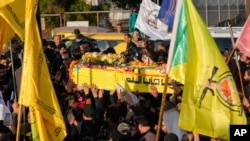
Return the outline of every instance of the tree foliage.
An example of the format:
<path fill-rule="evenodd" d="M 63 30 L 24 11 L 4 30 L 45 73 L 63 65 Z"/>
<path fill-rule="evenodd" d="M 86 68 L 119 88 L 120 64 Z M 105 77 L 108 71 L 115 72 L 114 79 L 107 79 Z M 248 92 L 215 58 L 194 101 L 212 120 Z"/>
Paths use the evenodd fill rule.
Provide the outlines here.
<path fill-rule="evenodd" d="M 140 4 L 142 1 L 143 0 L 110 0 L 115 3 L 118 8 L 127 9 L 138 9 Z"/>
<path fill-rule="evenodd" d="M 40 0 L 40 13 L 43 14 L 60 14 L 64 12 L 65 10 L 63 3 L 58 2 L 63 0 Z M 46 28 L 53 28 L 59 26 L 60 26 L 60 18 L 59 16 L 54 17 L 54 16 L 52 17 L 46 16 L 45 19 Z"/>
<path fill-rule="evenodd" d="M 65 12 L 73 12 L 94 11 L 100 11 L 105 10 L 103 11 L 108 11 L 110 7 L 110 4 L 114 4 L 119 8 L 130 10 L 134 9 L 137 11 L 139 10 L 140 4 L 143 0 L 109 0 L 113 3 L 104 3 L 103 5 L 95 6 L 91 6 L 85 2 L 87 0 L 40 0 L 40 8 L 41 14 L 61 14 Z M 85 20 L 89 21 L 90 25 L 96 25 L 97 21 L 96 14 L 70 14 L 72 15 L 67 15 L 65 20 L 67 21 L 71 20 L 72 21 L 76 20 L 80 21 L 81 20 Z M 46 24 L 46 28 L 50 28 L 59 27 L 60 25 L 60 20 L 59 16 L 57 17 L 50 17 L 46 16 L 45 19 Z M 105 14 L 100 14 L 99 17 L 108 17 L 108 13 L 103 13 Z M 159 2 L 161 5 L 162 0 L 151 0 L 156 3 Z"/>
<path fill-rule="evenodd" d="M 134 9 L 139 9 L 140 5 L 140 3 L 143 1 L 141 0 L 110 0 L 115 3 L 118 8 L 127 9 L 131 10 Z M 150 0 L 156 3 L 159 2 L 159 6 L 161 4 L 162 0 Z"/>
<path fill-rule="evenodd" d="M 110 5 L 107 3 L 104 4 L 99 6 L 92 6 L 86 3 L 85 0 L 40 0 L 40 13 L 43 14 L 61 14 L 65 12 L 75 12 L 92 11 L 96 11 L 109 10 Z M 67 18 L 62 20 L 71 21 L 89 21 L 90 25 L 96 25 L 96 14 L 71 14 L 66 16 L 66 17 Z M 60 17 L 58 16 L 46 16 L 45 19 L 46 24 L 46 28 L 50 28 L 59 27 L 60 25 Z"/>

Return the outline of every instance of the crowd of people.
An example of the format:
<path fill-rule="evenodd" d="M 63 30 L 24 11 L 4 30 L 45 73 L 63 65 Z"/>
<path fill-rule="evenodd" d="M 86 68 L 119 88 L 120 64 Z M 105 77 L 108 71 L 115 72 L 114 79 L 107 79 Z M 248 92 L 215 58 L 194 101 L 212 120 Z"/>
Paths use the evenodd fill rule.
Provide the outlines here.
<path fill-rule="evenodd" d="M 69 78 L 68 69 L 71 61 L 80 59 L 87 52 L 101 52 L 98 48 L 81 33 L 79 29 L 74 29 L 75 38 L 70 45 L 61 41 L 60 36 L 55 35 L 51 41 L 43 39 L 43 48 L 51 78 L 58 101 L 61 107 L 61 111 L 65 119 L 65 123 L 67 130 L 67 135 L 64 141 L 155 141 L 157 128 L 161 129 L 159 140 L 164 141 L 215 141 L 221 140 L 182 130 L 178 126 L 179 112 L 181 108 L 181 104 L 182 88 L 172 79 L 171 84 L 174 91 L 172 95 L 167 95 L 162 124 L 158 127 L 158 122 L 162 96 L 155 86 L 151 84 L 149 93 L 143 93 L 136 90 L 132 92 L 137 98 L 139 102 L 134 102 L 128 91 L 110 90 L 99 89 L 97 85 L 82 84 L 83 90 L 73 90 L 73 81 Z M 22 65 L 22 43 L 13 38 L 11 42 L 11 51 L 3 52 L 0 59 L 0 91 L 2 95 L 2 103 L 0 98 L 0 102 L 8 107 L 11 114 L 11 119 L 8 125 L 3 117 L 1 120 L 0 126 L 0 140 L 4 140 L 8 141 L 15 140 L 18 112 L 19 106 L 16 99 L 18 98 L 18 90 L 15 85 L 16 85 L 13 72 L 19 69 Z M 154 41 L 142 39 L 139 30 L 132 33 L 134 34 L 124 33 L 124 40 L 127 44 L 126 50 L 121 53 L 125 58 L 125 63 L 136 61 L 158 65 L 167 64 L 169 44 L 161 43 L 155 47 Z M 245 97 L 241 98 L 246 111 L 246 114 L 249 118 L 250 106 L 250 67 L 250 59 L 241 53 L 239 61 L 241 68 L 241 72 L 243 76 Z M 28 141 L 32 139 L 29 115 L 28 109 L 26 109 L 26 120 L 22 122 L 21 135 Z M 238 72 L 235 62 L 233 58 L 229 65 L 240 92 L 242 93 Z M 102 53 L 116 53 L 112 46 Z M 17 97 L 13 96 L 13 92 L 17 93 Z"/>

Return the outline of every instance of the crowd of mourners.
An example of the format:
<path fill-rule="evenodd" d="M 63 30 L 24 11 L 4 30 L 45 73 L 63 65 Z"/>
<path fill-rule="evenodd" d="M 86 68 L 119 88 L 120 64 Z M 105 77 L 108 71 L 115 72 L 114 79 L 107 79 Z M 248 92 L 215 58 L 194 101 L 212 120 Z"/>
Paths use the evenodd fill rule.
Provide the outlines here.
<path fill-rule="evenodd" d="M 178 83 L 173 80 L 170 81 L 174 93 L 167 95 L 163 116 L 162 124 L 158 127 L 158 122 L 162 96 L 155 86 L 151 84 L 149 93 L 143 93 L 137 90 L 131 92 L 138 98 L 137 102 L 134 101 L 128 91 L 109 90 L 99 89 L 97 85 L 82 84 L 82 90 L 77 90 L 73 89 L 73 82 L 69 78 L 68 69 L 71 61 L 80 59 L 87 52 L 101 52 L 98 47 L 82 34 L 79 29 L 74 29 L 75 39 L 71 42 L 62 42 L 59 36 L 55 35 L 52 40 L 45 40 L 44 38 L 42 43 L 51 78 L 57 98 L 61 108 L 61 111 L 65 119 L 67 134 L 65 141 L 155 141 L 157 128 L 160 128 L 160 134 L 159 141 L 217 141 L 221 140 L 182 130 L 178 126 L 179 112 L 181 108 L 182 87 Z M 22 59 L 23 43 L 14 37 L 11 41 L 11 53 L 9 50 L 2 52 L 0 60 L 0 97 L 0 103 L 9 109 L 11 114 L 11 118 L 10 122 L 5 122 L 4 115 L 0 116 L 0 141 L 10 141 L 15 140 L 17 129 L 17 121 L 19 106 L 17 102 L 18 94 L 18 87 L 13 76 L 17 77 L 15 72 L 22 67 Z M 145 62 L 148 64 L 162 65 L 167 63 L 169 45 L 163 42 L 155 45 L 153 41 L 141 37 L 139 31 L 136 31 L 132 34 L 124 33 L 124 40 L 127 44 L 127 49 L 121 53 L 125 58 L 126 63 L 133 61 Z M 247 117 L 249 117 L 250 108 L 250 104 L 249 100 L 250 96 L 250 58 L 241 53 L 238 58 L 232 58 L 228 65 L 233 75 L 237 85 Z M 26 108 L 24 118 L 21 128 L 21 137 L 27 141 L 32 140 L 29 112 Z M 244 87 L 245 97 L 242 96 L 243 91 L 241 90 L 239 73 L 236 66 L 235 59 L 239 61 Z M 116 53 L 113 47 L 109 47 L 102 53 Z M 221 53 L 226 58 L 228 54 Z"/>

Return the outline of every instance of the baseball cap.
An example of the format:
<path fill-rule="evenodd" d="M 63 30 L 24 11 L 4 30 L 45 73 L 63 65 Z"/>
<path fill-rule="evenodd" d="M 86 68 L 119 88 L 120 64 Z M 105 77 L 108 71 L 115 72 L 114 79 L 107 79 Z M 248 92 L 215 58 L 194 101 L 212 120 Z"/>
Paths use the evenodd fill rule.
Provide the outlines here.
<path fill-rule="evenodd" d="M 117 129 L 120 134 L 125 135 L 129 135 L 130 133 L 130 131 L 131 129 L 129 124 L 125 122 L 122 122 L 118 124 Z"/>

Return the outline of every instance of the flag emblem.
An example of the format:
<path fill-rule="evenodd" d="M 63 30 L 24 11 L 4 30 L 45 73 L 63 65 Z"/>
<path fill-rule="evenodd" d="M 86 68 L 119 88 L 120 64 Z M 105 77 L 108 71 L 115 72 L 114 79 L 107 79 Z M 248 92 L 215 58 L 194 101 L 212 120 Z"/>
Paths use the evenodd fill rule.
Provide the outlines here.
<path fill-rule="evenodd" d="M 239 116 L 242 116 L 243 112 L 243 110 L 240 99 L 238 98 L 239 96 L 234 80 L 231 73 L 230 72 L 226 72 L 220 76 L 218 83 L 217 88 L 216 87 L 218 93 L 217 97 L 221 104 L 230 109 L 231 111 L 238 112 Z"/>
<path fill-rule="evenodd" d="M 159 11 L 156 9 L 152 9 L 154 10 L 150 10 L 147 14 L 146 17 L 146 21 L 148 25 L 156 29 L 158 29 L 158 24 L 157 23 L 158 17 L 157 19 L 158 13 Z"/>

